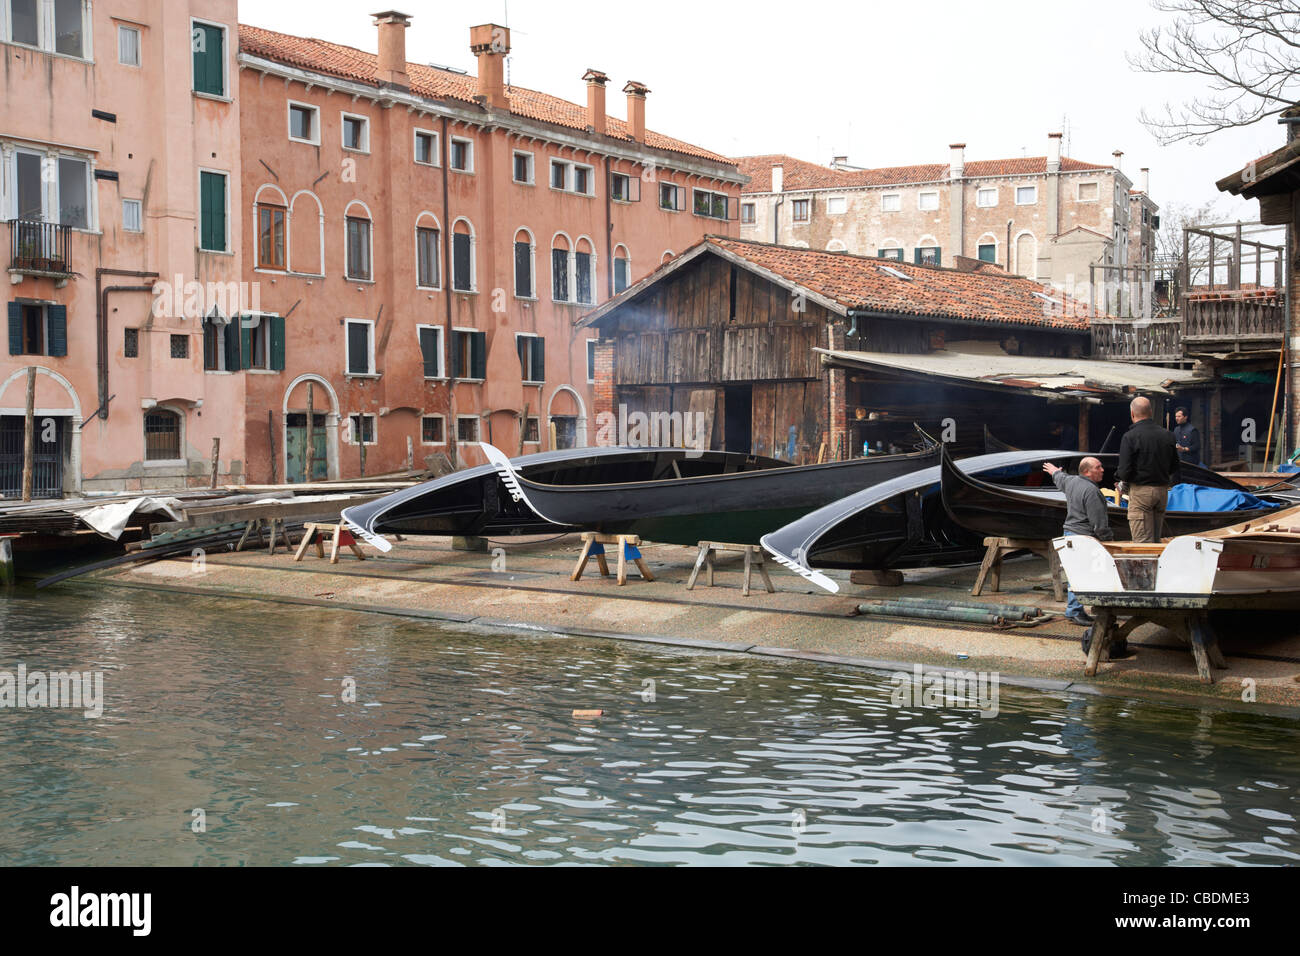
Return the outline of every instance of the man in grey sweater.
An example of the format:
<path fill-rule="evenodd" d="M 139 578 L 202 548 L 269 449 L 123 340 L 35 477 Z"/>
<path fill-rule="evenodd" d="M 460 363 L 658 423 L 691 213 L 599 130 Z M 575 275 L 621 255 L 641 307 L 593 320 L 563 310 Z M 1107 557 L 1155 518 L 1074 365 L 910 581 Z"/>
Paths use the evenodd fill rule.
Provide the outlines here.
<path fill-rule="evenodd" d="M 1049 474 L 1058 490 L 1064 493 L 1067 503 L 1067 515 L 1063 528 L 1064 536 L 1077 535 L 1094 537 L 1100 540 L 1113 540 L 1113 533 L 1110 527 L 1106 503 L 1099 487 L 1104 475 L 1104 469 L 1098 459 L 1089 456 L 1080 462 L 1078 475 L 1071 475 L 1050 462 L 1043 465 L 1043 470 Z M 1094 620 L 1084 609 L 1071 589 L 1068 594 L 1066 618 L 1079 626 L 1090 626 Z"/>

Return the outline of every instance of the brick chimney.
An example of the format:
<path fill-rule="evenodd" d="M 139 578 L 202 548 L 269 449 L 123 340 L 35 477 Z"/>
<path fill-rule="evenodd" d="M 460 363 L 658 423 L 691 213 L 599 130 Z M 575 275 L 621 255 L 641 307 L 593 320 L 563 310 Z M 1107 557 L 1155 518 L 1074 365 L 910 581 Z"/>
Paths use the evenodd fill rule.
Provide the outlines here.
<path fill-rule="evenodd" d="M 831 164 L 831 168 L 838 170 L 842 170 L 847 168 L 849 164 L 849 157 L 846 155 L 834 155 Z"/>
<path fill-rule="evenodd" d="M 406 53 L 406 31 L 410 24 L 410 16 L 395 10 L 371 14 L 378 29 L 378 68 L 376 78 L 381 84 L 409 89 L 409 78 L 406 71 L 407 60 Z"/>
<path fill-rule="evenodd" d="M 1059 172 L 1061 164 L 1062 146 L 1062 142 L 1063 134 L 1059 132 L 1048 133 L 1047 172 L 1052 173 Z"/>
<path fill-rule="evenodd" d="M 478 63 L 478 88 L 477 97 L 490 109 L 509 109 L 509 103 L 505 89 L 504 74 L 504 60 L 511 50 L 509 28 L 490 23 L 471 27 L 471 52 L 476 56 Z"/>
<path fill-rule="evenodd" d="M 645 98 L 650 89 L 642 83 L 635 81 L 629 81 L 623 89 L 627 96 L 627 120 L 630 134 L 635 141 L 641 143 L 645 142 L 646 127 L 645 122 Z"/>
<path fill-rule="evenodd" d="M 771 191 L 774 193 L 779 193 L 783 192 L 783 163 L 777 163 L 772 165 L 771 179 L 772 179 Z"/>
<path fill-rule="evenodd" d="M 958 180 L 964 177 L 964 152 L 966 145 L 965 143 L 955 143 L 950 145 L 950 179 Z"/>
<path fill-rule="evenodd" d="M 1117 171 L 1122 172 L 1122 158 L 1124 154 L 1123 151 L 1116 149 L 1112 154 L 1114 161 L 1114 167 Z"/>
<path fill-rule="evenodd" d="M 606 92 L 607 75 L 599 70 L 588 69 L 582 78 L 587 84 L 587 125 L 596 134 L 605 134 L 607 129 Z"/>
<path fill-rule="evenodd" d="M 1140 169 L 1139 188 L 1142 193 L 1149 195 L 1149 167 L 1143 167 Z"/>

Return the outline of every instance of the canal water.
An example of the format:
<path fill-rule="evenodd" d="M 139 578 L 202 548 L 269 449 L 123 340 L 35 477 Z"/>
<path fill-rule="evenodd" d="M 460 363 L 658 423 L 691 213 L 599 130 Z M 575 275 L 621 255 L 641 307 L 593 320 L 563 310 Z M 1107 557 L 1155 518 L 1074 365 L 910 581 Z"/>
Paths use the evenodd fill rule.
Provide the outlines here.
<path fill-rule="evenodd" d="M 90 719 L 76 709 L 0 708 L 0 864 L 344 865 L 349 864 L 1293 864 L 1300 860 L 1300 722 L 1261 715 L 1000 688 L 998 715 L 894 704 L 891 678 L 838 667 L 572 638 L 478 634 L 396 617 L 93 587 L 0 596 L 0 672 L 100 671 L 103 675 L 102 717 Z M 574 709 L 605 711 L 600 719 L 575 718 Z"/>

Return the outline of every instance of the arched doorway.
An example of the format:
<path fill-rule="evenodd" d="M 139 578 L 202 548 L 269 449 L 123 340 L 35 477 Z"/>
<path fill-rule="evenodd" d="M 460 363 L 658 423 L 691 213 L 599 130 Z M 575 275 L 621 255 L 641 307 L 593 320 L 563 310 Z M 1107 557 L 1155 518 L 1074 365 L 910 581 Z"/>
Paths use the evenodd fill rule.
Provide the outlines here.
<path fill-rule="evenodd" d="M 34 459 L 33 494 L 34 498 L 58 498 L 68 491 L 80 493 L 82 489 L 81 423 L 83 419 L 81 404 L 71 383 L 59 373 L 42 366 L 35 366 L 36 380 L 34 411 L 35 454 Z M 20 368 L 8 376 L 0 386 L 0 495 L 13 498 L 21 495 L 22 473 L 25 436 L 26 390 L 27 368 Z"/>
<path fill-rule="evenodd" d="M 585 407 L 580 395 L 575 389 L 567 385 L 561 385 L 552 395 L 547 409 L 548 423 L 555 427 L 555 449 L 563 449 L 587 447 L 587 417 Z"/>
<path fill-rule="evenodd" d="M 282 459 L 284 479 L 288 484 L 339 478 L 339 406 L 336 393 L 328 382 L 320 376 L 305 374 L 295 379 L 286 389 L 283 406 Z M 311 393 L 312 413 L 310 471 L 308 475 L 308 430 L 307 411 L 309 386 Z"/>

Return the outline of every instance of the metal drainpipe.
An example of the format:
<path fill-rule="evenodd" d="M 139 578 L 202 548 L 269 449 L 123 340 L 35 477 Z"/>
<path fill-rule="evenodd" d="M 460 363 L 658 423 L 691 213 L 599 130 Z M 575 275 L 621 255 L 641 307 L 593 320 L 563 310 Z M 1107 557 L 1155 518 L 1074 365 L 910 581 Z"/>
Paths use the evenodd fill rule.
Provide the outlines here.
<path fill-rule="evenodd" d="M 611 183 L 612 167 L 611 158 L 607 155 L 604 162 L 606 177 L 605 202 L 607 291 L 608 298 L 614 298 L 614 266 L 612 254 L 612 208 Z"/>
<path fill-rule="evenodd" d="M 447 119 L 445 115 L 441 119 L 442 185 L 442 199 L 444 242 L 444 266 L 442 286 L 445 308 L 445 330 L 443 347 L 446 363 L 448 402 L 447 441 L 452 454 L 453 467 L 458 456 L 458 446 L 456 434 L 456 419 L 454 407 L 454 387 L 456 383 L 454 363 L 450 361 L 453 346 L 452 307 L 452 273 L 451 246 L 454 236 L 449 216 L 449 159 L 450 155 Z"/>
<path fill-rule="evenodd" d="M 1011 232 L 1013 224 L 1013 220 L 1008 220 L 1006 236 L 1006 269 L 1008 273 L 1012 273 L 1011 260 Z"/>
<path fill-rule="evenodd" d="M 775 204 L 773 220 L 773 241 L 776 245 L 780 243 L 779 222 L 780 211 L 784 201 L 783 198 L 778 198 Z"/>
<path fill-rule="evenodd" d="M 101 268 L 96 270 L 96 302 L 97 368 L 99 416 L 102 420 L 108 420 L 108 353 L 107 330 L 107 301 L 109 294 L 123 292 L 154 292 L 154 285 L 144 286 L 115 286 L 102 289 L 102 278 L 106 276 L 157 279 L 159 274 L 154 272 L 108 269 Z"/>

